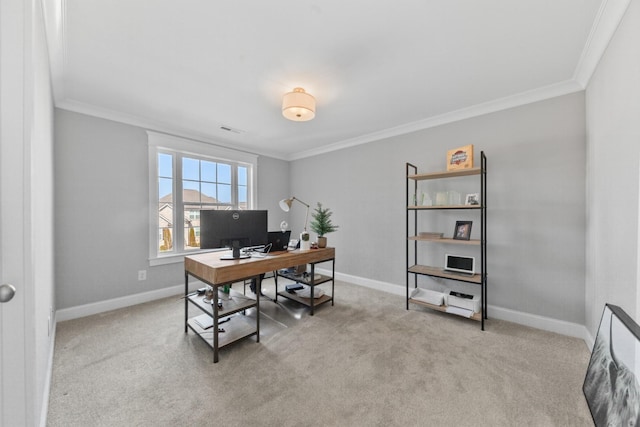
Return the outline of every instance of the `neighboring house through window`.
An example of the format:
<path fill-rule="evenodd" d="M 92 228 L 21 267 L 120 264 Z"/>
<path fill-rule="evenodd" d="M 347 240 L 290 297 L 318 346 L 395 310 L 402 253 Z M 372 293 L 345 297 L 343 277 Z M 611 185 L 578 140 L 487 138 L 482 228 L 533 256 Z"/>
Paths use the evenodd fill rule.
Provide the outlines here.
<path fill-rule="evenodd" d="M 209 209 L 240 210 L 253 209 L 256 204 L 255 199 L 257 156 L 215 145 L 148 131 L 149 156 L 150 220 L 150 266 L 181 261 L 183 255 L 198 252 L 200 248 L 200 210 Z"/>

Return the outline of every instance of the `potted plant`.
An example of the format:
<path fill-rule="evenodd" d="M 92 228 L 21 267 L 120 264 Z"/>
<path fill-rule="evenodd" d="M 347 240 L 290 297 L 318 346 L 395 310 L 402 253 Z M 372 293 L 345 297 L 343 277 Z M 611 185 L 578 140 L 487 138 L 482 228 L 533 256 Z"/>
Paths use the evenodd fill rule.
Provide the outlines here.
<path fill-rule="evenodd" d="M 310 227 L 318 236 L 318 247 L 323 248 L 327 246 L 327 238 L 324 236 L 329 233 L 337 230 L 339 226 L 332 224 L 331 217 L 332 213 L 329 208 L 323 208 L 321 203 L 319 201 L 312 215 L 312 220 Z"/>

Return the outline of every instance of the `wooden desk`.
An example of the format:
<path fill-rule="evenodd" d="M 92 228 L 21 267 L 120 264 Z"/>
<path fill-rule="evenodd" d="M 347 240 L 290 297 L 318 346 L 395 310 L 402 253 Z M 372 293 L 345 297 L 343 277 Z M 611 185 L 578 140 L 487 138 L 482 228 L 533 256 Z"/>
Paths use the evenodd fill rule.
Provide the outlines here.
<path fill-rule="evenodd" d="M 299 250 L 273 253 L 266 256 L 232 260 L 220 260 L 221 255 L 229 255 L 231 251 L 223 252 L 213 252 L 189 256 L 185 256 L 184 264 L 185 274 L 185 334 L 191 329 L 214 349 L 213 361 L 218 363 L 218 349 L 233 342 L 245 337 L 256 335 L 256 342 L 259 342 L 259 284 L 255 300 L 240 297 L 238 293 L 226 307 L 223 300 L 223 309 L 218 309 L 217 304 L 202 304 L 202 296 L 189 294 L 188 281 L 189 274 L 213 287 L 217 293 L 221 286 L 251 278 L 256 277 L 259 283 L 261 274 L 303 264 L 314 264 L 327 261 L 335 261 L 335 248 L 324 248 L 304 251 Z M 218 331 L 219 319 L 256 306 L 256 322 L 255 329 L 242 328 L 241 333 L 225 335 L 224 342 L 220 342 Z M 188 316 L 188 310 L 190 302 L 213 318 L 212 340 L 210 341 L 202 335 L 206 332 L 197 326 Z"/>

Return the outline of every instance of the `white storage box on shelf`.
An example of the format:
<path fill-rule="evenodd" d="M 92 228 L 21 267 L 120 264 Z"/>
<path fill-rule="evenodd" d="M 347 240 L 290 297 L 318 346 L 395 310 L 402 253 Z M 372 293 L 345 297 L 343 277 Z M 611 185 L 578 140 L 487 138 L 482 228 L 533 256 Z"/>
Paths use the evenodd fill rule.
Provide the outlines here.
<path fill-rule="evenodd" d="M 410 294 L 410 298 L 419 301 L 428 303 L 434 305 L 439 306 L 443 304 L 445 296 L 442 292 L 419 288 L 415 288 Z"/>
<path fill-rule="evenodd" d="M 479 296 L 475 295 L 471 299 L 459 297 L 452 295 L 451 296 L 448 292 L 444 294 L 444 301 L 445 305 L 450 306 L 461 308 L 473 311 L 475 314 L 481 311 L 480 299 Z"/>

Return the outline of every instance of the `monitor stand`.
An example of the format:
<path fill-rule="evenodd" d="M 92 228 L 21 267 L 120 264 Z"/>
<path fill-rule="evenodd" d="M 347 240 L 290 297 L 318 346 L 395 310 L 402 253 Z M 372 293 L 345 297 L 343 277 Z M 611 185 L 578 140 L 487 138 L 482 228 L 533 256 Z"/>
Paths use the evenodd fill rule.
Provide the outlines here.
<path fill-rule="evenodd" d="M 232 244 L 232 254 L 230 255 L 224 255 L 219 258 L 222 260 L 233 260 L 250 258 L 250 254 L 241 254 L 240 251 L 240 245 L 238 240 L 234 240 Z"/>
<path fill-rule="evenodd" d="M 233 255 L 224 255 L 220 257 L 220 260 L 234 260 L 251 258 L 251 256 L 247 254 L 243 254 L 235 258 Z"/>

